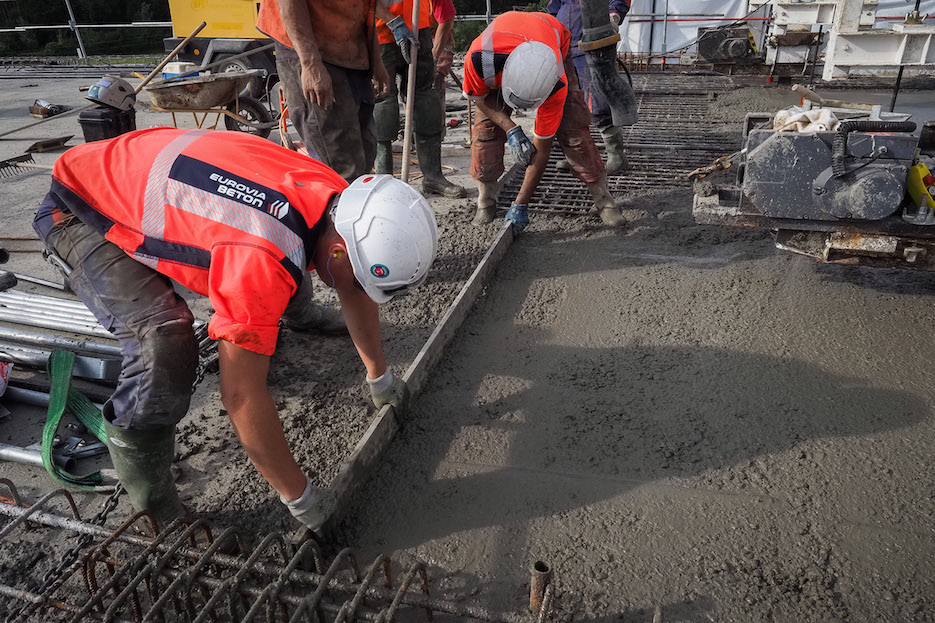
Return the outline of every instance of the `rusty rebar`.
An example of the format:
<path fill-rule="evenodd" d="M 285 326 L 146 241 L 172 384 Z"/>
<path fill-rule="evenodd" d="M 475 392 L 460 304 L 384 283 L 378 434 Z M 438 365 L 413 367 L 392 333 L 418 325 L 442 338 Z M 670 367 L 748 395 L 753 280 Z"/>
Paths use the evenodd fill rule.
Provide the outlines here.
<path fill-rule="evenodd" d="M 392 623 L 401 607 L 423 609 L 430 621 L 434 612 L 491 623 L 531 623 L 529 616 L 488 612 L 481 607 L 430 597 L 427 569 L 421 562 L 411 565 L 394 588 L 389 557 L 377 556 L 363 575 L 351 550 L 344 549 L 325 570 L 320 549 L 313 539 L 294 547 L 280 534 L 268 534 L 249 554 L 243 550 L 235 529 L 226 529 L 213 540 L 209 526 L 201 520 L 186 524 L 177 520 L 159 532 L 147 513 L 136 513 L 113 531 L 81 520 L 73 498 L 63 490 L 50 491 L 30 507 L 23 507 L 21 497 L 12 482 L 0 480 L 12 493 L 13 503 L 0 503 L 0 514 L 10 519 L 0 532 L 7 537 L 17 525 L 42 525 L 97 539 L 51 588 L 37 595 L 12 587 L 0 586 L 0 594 L 30 603 L 31 609 L 59 609 L 74 623 L 87 620 L 116 621 L 250 621 L 264 618 L 268 621 L 313 621 L 317 623 Z M 71 583 L 64 597 L 56 592 L 75 571 L 84 567 L 84 582 Z M 72 517 L 48 510 L 51 501 L 64 498 Z M 129 531 L 141 522 L 148 522 L 153 536 L 140 536 Z M 300 568 L 311 560 L 315 573 Z M 86 588 L 85 598 L 76 593 L 75 588 Z M 237 548 L 241 553 L 232 556 L 228 549 Z"/>
<path fill-rule="evenodd" d="M 530 586 L 530 611 L 534 613 L 539 613 L 543 608 L 544 597 L 547 587 L 551 585 L 552 575 L 552 571 L 548 564 L 542 561 L 536 561 L 532 566 L 530 571 L 531 575 Z"/>

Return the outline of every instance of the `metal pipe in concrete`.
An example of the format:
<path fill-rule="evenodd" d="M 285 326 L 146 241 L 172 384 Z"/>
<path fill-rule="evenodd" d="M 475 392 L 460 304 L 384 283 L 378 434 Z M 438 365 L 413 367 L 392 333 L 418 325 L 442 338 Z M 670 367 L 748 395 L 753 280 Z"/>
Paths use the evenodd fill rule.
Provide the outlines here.
<path fill-rule="evenodd" d="M 7 340 L 12 342 L 52 349 L 63 349 L 87 353 L 91 353 L 116 357 L 122 357 L 120 345 L 112 344 L 107 344 L 89 340 L 81 340 L 48 334 L 37 333 L 24 330 L 18 330 L 0 326 L 0 340 Z"/>
<path fill-rule="evenodd" d="M 82 318 L 89 318 L 96 319 L 92 312 L 86 308 L 82 309 L 45 304 L 45 303 L 36 301 L 4 300 L 0 297 L 0 306 L 16 309 L 43 311 L 47 311 L 59 314 Z"/>
<path fill-rule="evenodd" d="M 0 293 L 0 299 L 42 302 L 57 306 L 87 310 L 88 309 L 84 303 L 80 301 L 68 299 L 38 295 L 33 294 L 16 290 L 11 290 Z"/>
<path fill-rule="evenodd" d="M 91 336 L 113 338 L 112 334 L 99 325 L 93 326 L 86 324 L 74 322 L 63 322 L 61 319 L 37 317 L 34 315 L 21 313 L 0 307 L 0 321 L 11 322 L 22 325 L 68 332 Z"/>
<path fill-rule="evenodd" d="M 13 312 L 30 316 L 36 316 L 59 319 L 74 324 L 80 324 L 90 326 L 98 325 L 100 323 L 93 316 L 75 315 L 68 312 L 56 310 L 37 308 L 26 306 L 9 306 L 4 304 L 0 304 L 0 310 L 9 310 Z"/>
<path fill-rule="evenodd" d="M 0 460 L 44 467 L 41 453 L 38 451 L 0 443 Z M 67 471 L 74 469 L 75 462 L 73 459 L 58 455 L 53 455 L 53 462 Z"/>
<path fill-rule="evenodd" d="M 21 403 L 33 406 L 47 407 L 50 401 L 50 395 L 40 391 L 8 386 L 2 396 Z M 99 403 L 92 403 L 101 410 L 104 404 Z"/>
<path fill-rule="evenodd" d="M 547 586 L 551 583 L 552 577 L 552 570 L 544 561 L 536 561 L 531 568 L 530 597 L 530 610 L 534 613 L 539 613 L 542 607 L 543 600 Z"/>

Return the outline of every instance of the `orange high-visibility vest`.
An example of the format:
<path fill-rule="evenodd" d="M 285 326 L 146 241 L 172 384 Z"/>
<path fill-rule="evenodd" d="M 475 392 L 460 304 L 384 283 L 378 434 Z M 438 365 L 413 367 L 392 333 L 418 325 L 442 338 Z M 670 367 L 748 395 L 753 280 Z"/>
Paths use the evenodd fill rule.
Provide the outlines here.
<path fill-rule="evenodd" d="M 419 25 L 417 29 L 413 29 L 412 18 L 413 0 L 400 0 L 388 6 L 389 11 L 395 16 L 402 16 L 406 24 L 418 38 L 418 30 L 430 27 L 431 23 L 432 9 L 432 4 L 430 0 L 421 0 L 420 5 Z M 377 18 L 376 25 L 380 44 L 395 43 L 395 38 L 392 32 L 383 20 Z"/>
<path fill-rule="evenodd" d="M 472 42 L 465 59 L 463 89 L 464 96 L 470 99 L 483 99 L 490 91 L 501 89 L 503 68 L 510 53 L 519 45 L 528 41 L 538 41 L 551 47 L 555 52 L 561 78 L 552 94 L 537 110 L 534 134 L 540 138 L 550 138 L 556 133 L 561 121 L 567 90 L 567 80 L 564 75 L 564 59 L 568 54 L 571 43 L 571 35 L 567 28 L 553 16 L 541 13 L 511 11 L 500 15 L 491 22 L 479 37 Z"/>
<path fill-rule="evenodd" d="M 70 211 L 138 261 L 209 298 L 216 312 L 208 328 L 212 338 L 226 340 L 266 356 L 274 352 L 280 317 L 312 262 L 315 244 L 326 222 L 322 217 L 333 197 L 348 187 L 344 180 L 328 166 L 248 133 L 158 128 L 132 132 L 113 139 L 83 144 L 68 150 L 55 164 L 50 197 L 60 209 Z"/>

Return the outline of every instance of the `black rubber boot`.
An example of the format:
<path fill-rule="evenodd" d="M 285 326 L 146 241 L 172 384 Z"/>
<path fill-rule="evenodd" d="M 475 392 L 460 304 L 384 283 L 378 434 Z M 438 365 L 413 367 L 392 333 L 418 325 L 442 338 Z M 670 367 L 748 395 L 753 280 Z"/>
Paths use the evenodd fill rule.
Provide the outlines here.
<path fill-rule="evenodd" d="M 393 174 L 394 165 L 393 160 L 392 143 L 381 141 L 377 143 L 374 167 L 375 174 Z"/>
<path fill-rule="evenodd" d="M 618 173 L 628 168 L 628 162 L 625 154 L 624 141 L 621 129 L 615 126 L 610 126 L 600 129 L 603 139 L 607 156 L 607 160 L 605 166 L 605 170 L 607 175 Z"/>
<path fill-rule="evenodd" d="M 420 168 L 423 174 L 423 194 L 437 194 L 452 198 L 462 198 L 466 196 L 466 189 L 447 180 L 442 173 L 440 149 L 441 145 L 441 134 L 431 138 L 416 137 L 416 149 Z"/>
<path fill-rule="evenodd" d="M 188 514 L 179 497 L 170 468 L 175 457 L 175 426 L 143 431 L 115 427 L 105 419 L 104 423 L 106 442 L 115 471 L 134 508 L 148 511 L 163 525 Z"/>

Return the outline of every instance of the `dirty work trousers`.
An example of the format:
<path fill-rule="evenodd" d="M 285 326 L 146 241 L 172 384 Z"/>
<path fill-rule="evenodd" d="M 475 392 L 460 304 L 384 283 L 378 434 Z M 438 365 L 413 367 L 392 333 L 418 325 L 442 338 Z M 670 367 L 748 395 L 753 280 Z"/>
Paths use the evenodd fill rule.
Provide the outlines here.
<path fill-rule="evenodd" d="M 193 316 L 184 299 L 177 295 L 170 280 L 165 276 L 135 260 L 93 228 L 69 213 L 60 224 L 52 226 L 43 237 L 45 245 L 65 260 L 73 268 L 67 282 L 103 326 L 119 340 L 123 359 L 123 366 L 115 391 L 104 407 L 104 417 L 116 427 L 138 430 L 159 430 L 177 424 L 188 410 L 198 361 L 198 349 L 193 330 Z M 307 273 L 302 285 L 293 297 L 284 316 L 294 313 L 311 300 L 311 285 Z M 45 229 L 36 227 L 41 237 Z"/>
<path fill-rule="evenodd" d="M 563 115 L 556 137 L 576 177 L 585 183 L 596 182 L 605 176 L 605 168 L 589 130 L 590 114 L 581 91 L 569 89 L 564 106 Z M 496 182 L 504 170 L 504 146 L 506 142 L 506 132 L 488 118 L 479 108 L 475 108 L 475 118 L 471 151 L 472 158 L 470 172 L 473 178 L 481 182 Z M 510 115 L 512 111 L 503 100 L 499 90 L 490 91 L 483 103 L 492 110 L 501 110 Z"/>
<path fill-rule="evenodd" d="M 604 98 L 591 83 L 591 75 L 586 61 L 586 57 L 583 54 L 572 59 L 577 73 L 579 84 L 591 113 L 591 122 L 597 127 L 602 129 L 613 125 L 612 113 L 608 104 Z"/>
<path fill-rule="evenodd" d="M 375 100 L 370 71 L 348 69 L 324 63 L 333 84 L 334 102 L 330 109 L 326 110 L 306 100 L 301 83 L 301 67 L 298 56 L 294 49 L 275 43 L 277 70 L 284 89 L 291 120 L 310 155 L 337 171 L 348 183 L 372 170 L 376 152 L 373 118 Z"/>
<path fill-rule="evenodd" d="M 438 104 L 438 93 L 434 90 L 435 74 L 435 63 L 432 53 L 432 37 L 430 28 L 423 28 L 418 32 L 419 44 L 416 66 L 416 77 L 414 111 L 414 132 L 419 138 L 432 139 L 441 135 L 443 121 L 441 109 Z M 381 56 L 390 79 L 389 91 L 386 96 L 378 98 L 374 110 L 377 142 L 392 142 L 398 138 L 400 128 L 399 93 L 407 93 L 409 66 L 403 58 L 399 46 L 395 43 L 381 44 Z"/>

